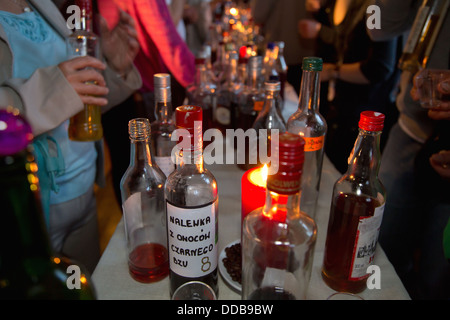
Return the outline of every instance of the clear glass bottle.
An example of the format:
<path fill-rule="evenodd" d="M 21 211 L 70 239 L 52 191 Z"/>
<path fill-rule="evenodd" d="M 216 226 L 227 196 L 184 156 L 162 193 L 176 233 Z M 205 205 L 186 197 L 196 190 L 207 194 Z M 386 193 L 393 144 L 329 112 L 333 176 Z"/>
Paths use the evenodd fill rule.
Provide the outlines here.
<path fill-rule="evenodd" d="M 280 94 L 281 97 L 284 101 L 284 95 L 285 87 L 287 79 L 287 75 L 288 67 L 285 60 L 284 56 L 284 52 L 285 44 L 283 41 L 276 41 L 275 43 L 276 51 L 275 68 L 278 74 L 279 80 L 281 85 Z"/>
<path fill-rule="evenodd" d="M 217 88 L 215 84 L 211 81 L 210 74 L 205 64 L 205 58 L 196 58 L 196 73 L 195 80 L 192 84 L 187 86 L 186 91 L 188 99 L 188 104 L 193 105 L 200 106 L 203 111 L 203 132 L 207 131 L 206 130 L 214 127 L 213 120 L 214 112 L 217 106 Z"/>
<path fill-rule="evenodd" d="M 313 262 L 313 256 L 317 235 L 317 228 L 314 220 L 299 210 L 299 205 L 301 194 L 300 182 L 302 173 L 304 140 L 300 136 L 289 133 L 284 133 L 279 136 L 277 149 L 279 167 L 277 173 L 268 176 L 267 184 L 266 201 L 264 207 L 255 210 L 246 216 L 243 223 L 242 264 L 242 298 L 248 300 L 283 300 L 306 299 Z"/>
<path fill-rule="evenodd" d="M 153 159 L 151 148 L 151 128 L 148 118 L 137 118 L 129 121 L 128 128 L 131 145 L 130 152 L 130 164 L 123 176 L 120 184 L 125 231 L 128 253 L 128 263 L 131 276 L 137 281 L 147 283 L 159 281 L 167 276 L 169 264 L 168 259 L 167 240 L 165 220 L 164 187 L 166 178 Z"/>
<path fill-rule="evenodd" d="M 159 168 L 163 171 L 166 177 L 174 170 L 175 166 L 172 156 L 172 151 L 176 144 L 176 141 L 171 141 L 172 134 L 175 129 L 175 125 L 172 116 L 171 80 L 170 75 L 165 73 L 159 73 L 154 75 L 155 116 L 156 120 L 151 123 L 151 134 L 154 159 Z"/>
<path fill-rule="evenodd" d="M 238 63 L 239 57 L 237 52 L 233 51 L 228 53 L 228 63 L 226 69 L 226 78 L 224 83 L 220 85 L 217 94 L 217 105 L 214 118 L 215 120 L 214 127 L 220 130 L 224 134 L 226 133 L 226 129 L 233 129 L 237 127 L 235 123 L 238 105 L 237 100 L 238 100 L 238 96 L 243 89 L 243 86 L 238 75 Z"/>
<path fill-rule="evenodd" d="M 327 128 L 326 121 L 319 111 L 320 83 L 320 72 L 322 69 L 322 59 L 315 57 L 304 57 L 302 66 L 303 70 L 300 91 L 298 109 L 295 113 L 291 115 L 287 122 L 287 130 L 292 133 L 302 136 L 306 141 L 304 171 L 302 178 L 302 197 L 301 210 L 314 218 L 316 209 L 319 192 L 324 154 L 324 145 Z"/>
<path fill-rule="evenodd" d="M 37 174 L 38 168 L 35 161 L 31 144 L 33 138 L 30 127 L 26 121 L 19 115 L 17 110 L 12 109 L 0 111 L 0 186 L 1 190 L 0 194 L 2 223 L 2 231 L 0 235 L 0 299 L 15 299 L 19 300 L 34 299 L 50 299 L 91 300 L 96 298 L 95 290 L 91 282 L 89 275 L 81 265 L 64 257 L 56 257 L 52 251 L 46 227 L 41 199 L 39 182 Z M 69 265 L 79 266 L 80 277 L 77 282 L 66 270 Z M 68 288 L 68 282 L 75 287 Z"/>
<path fill-rule="evenodd" d="M 81 12 L 80 19 L 80 29 L 76 29 L 66 40 L 67 50 L 69 57 L 84 56 L 92 56 L 100 59 L 100 39 L 93 31 L 93 17 L 92 0 L 77 0 L 75 4 L 79 6 Z M 103 136 L 103 129 L 101 119 L 101 107 L 94 105 L 85 105 L 83 110 L 74 116 L 70 118 L 68 131 L 69 139 L 76 141 L 93 141 L 100 140 Z"/>
<path fill-rule="evenodd" d="M 336 291 L 355 293 L 363 291 L 366 287 L 366 282 L 369 275 L 367 269 L 373 261 L 386 198 L 386 192 L 378 177 L 380 162 L 380 140 L 385 116 L 379 112 L 365 111 L 361 113 L 359 125 L 359 134 L 349 158 L 348 170 L 334 185 L 327 233 L 322 271 L 322 276 L 326 284 Z"/>
<path fill-rule="evenodd" d="M 450 4 L 450 0 L 423 0 L 422 4 L 419 9 L 416 16 L 403 51 L 402 55 L 399 60 L 399 68 L 405 71 L 407 70 L 414 74 L 422 68 L 426 67 L 428 59 L 438 34 L 439 34 L 443 21 L 445 18 Z"/>
<path fill-rule="evenodd" d="M 183 105 L 176 109 L 177 136 L 183 134 L 182 140 L 177 146 L 180 151 L 180 163 L 168 178 L 165 187 L 168 239 L 170 263 L 170 290 L 171 296 L 177 288 L 188 281 L 200 281 L 209 285 L 218 295 L 218 275 L 217 271 L 218 257 L 218 191 L 217 182 L 211 172 L 204 168 L 202 149 L 202 109 L 198 106 Z M 183 129 L 181 133 L 178 129 Z"/>

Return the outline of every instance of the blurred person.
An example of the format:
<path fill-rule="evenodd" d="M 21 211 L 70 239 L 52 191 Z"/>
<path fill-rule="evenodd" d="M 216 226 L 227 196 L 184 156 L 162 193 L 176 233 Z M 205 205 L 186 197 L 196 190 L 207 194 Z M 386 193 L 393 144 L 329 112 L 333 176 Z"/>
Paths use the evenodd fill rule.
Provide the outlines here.
<path fill-rule="evenodd" d="M 184 19 L 186 28 L 186 41 L 190 49 L 196 57 L 201 51 L 204 44 L 205 45 L 208 39 L 209 32 L 209 28 L 212 23 L 212 15 L 211 0 L 187 0 L 187 5 L 185 9 Z"/>
<path fill-rule="evenodd" d="M 69 140 L 67 131 L 70 118 L 84 109 L 84 104 L 95 104 L 103 107 L 104 112 L 127 98 L 142 83 L 139 75 L 132 63 L 139 46 L 135 38 L 134 21 L 125 13 L 120 11 L 117 25 L 110 30 L 103 24 L 102 33 L 102 51 L 107 64 L 93 57 L 79 57 L 70 59 L 66 49 L 65 39 L 72 33 L 58 9 L 50 0 L 24 0 L 16 1 L 6 0 L 0 2 L 0 104 L 3 109 L 10 105 L 18 109 L 30 124 L 33 132 L 41 194 L 51 245 L 55 251 L 83 264 L 92 273 L 100 257 L 96 205 L 93 188 L 96 181 L 101 186 L 103 182 L 103 148 L 102 141 L 92 142 L 77 142 Z"/>
<path fill-rule="evenodd" d="M 324 61 L 321 77 L 322 84 L 321 91 L 321 112 L 326 119 L 328 126 L 328 131 L 325 144 L 325 150 L 329 159 L 341 173 L 346 172 L 348 165 L 347 161 L 358 133 L 358 123 L 361 111 L 370 110 L 384 113 L 386 118 L 382 136 L 382 148 L 397 115 L 394 103 L 394 94 L 399 74 L 396 64 L 401 52 L 400 39 L 396 38 L 380 42 L 375 42 L 370 39 L 366 27 L 366 10 L 371 1 L 365 0 L 306 0 L 306 8 L 314 12 L 315 19 L 303 19 L 299 24 L 299 32 L 305 38 L 318 40 L 318 55 L 321 55 Z"/>
<path fill-rule="evenodd" d="M 382 156 L 379 176 L 387 190 L 387 200 L 379 237 L 379 241 L 387 256 L 413 299 L 450 299 L 450 264 L 443 245 L 443 236 L 450 219 L 450 187 L 447 178 L 449 174 L 450 126 L 448 120 L 449 111 L 448 107 L 425 109 L 420 104 L 415 93 L 413 72 L 403 70 L 400 80 L 400 91 L 395 102 L 399 111 L 399 119 L 392 129 Z M 387 40 L 409 31 L 423 1 L 410 0 L 404 1 L 378 0 L 374 2 L 381 10 L 381 29 L 370 30 L 370 34 L 374 40 Z M 446 70 L 450 68 L 450 18 L 447 10 L 425 68 Z M 448 80 L 439 85 L 439 89 L 448 91 Z"/>

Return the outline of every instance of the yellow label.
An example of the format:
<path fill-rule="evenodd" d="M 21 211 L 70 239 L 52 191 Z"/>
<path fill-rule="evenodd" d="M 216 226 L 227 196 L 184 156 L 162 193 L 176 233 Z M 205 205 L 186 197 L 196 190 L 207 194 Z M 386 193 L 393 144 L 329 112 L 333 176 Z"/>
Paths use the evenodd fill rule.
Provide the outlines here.
<path fill-rule="evenodd" d="M 305 141 L 304 151 L 306 152 L 315 151 L 322 149 L 324 144 L 324 140 L 325 136 L 322 136 L 318 137 L 303 137 Z"/>

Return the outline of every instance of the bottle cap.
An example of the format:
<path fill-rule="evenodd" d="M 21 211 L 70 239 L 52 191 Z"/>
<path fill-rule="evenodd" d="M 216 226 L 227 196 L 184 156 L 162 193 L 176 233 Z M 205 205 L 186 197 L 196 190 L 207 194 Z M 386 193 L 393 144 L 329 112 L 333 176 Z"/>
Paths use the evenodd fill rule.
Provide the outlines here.
<path fill-rule="evenodd" d="M 267 45 L 267 49 L 272 50 L 274 49 L 275 45 L 275 43 L 273 42 L 269 42 Z"/>
<path fill-rule="evenodd" d="M 12 155 L 25 149 L 32 141 L 33 137 L 30 125 L 27 122 L 19 113 L 18 110 L 11 107 L 7 109 L 0 110 L 0 156 L 5 156 Z"/>
<path fill-rule="evenodd" d="M 384 126 L 385 115 L 383 113 L 371 111 L 363 111 L 360 115 L 359 128 L 366 131 L 382 131 L 382 130 Z"/>
<path fill-rule="evenodd" d="M 265 82 L 265 90 L 268 91 L 280 91 L 281 86 L 280 81 L 276 80 L 270 80 Z"/>
<path fill-rule="evenodd" d="M 137 118 L 130 120 L 128 123 L 128 130 L 130 139 L 138 141 L 144 141 L 149 139 L 150 137 L 151 132 L 151 128 L 149 120 L 146 118 Z"/>
<path fill-rule="evenodd" d="M 302 69 L 308 71 L 322 71 L 323 62 L 322 58 L 316 57 L 304 57 L 303 60 Z"/>
<path fill-rule="evenodd" d="M 272 191 L 282 194 L 292 194 L 296 193 L 300 190 L 301 182 L 301 178 L 304 161 L 304 151 L 305 141 L 301 136 L 287 132 L 286 132 L 279 135 L 278 143 L 275 138 L 272 143 L 275 143 L 275 156 L 273 157 L 273 161 L 271 165 L 277 165 L 273 163 L 278 161 L 278 169 L 276 173 L 268 176 L 267 184 L 267 188 Z"/>
<path fill-rule="evenodd" d="M 171 87 L 171 79 L 169 74 L 165 73 L 156 73 L 158 74 L 154 74 L 154 87 L 164 88 Z"/>
<path fill-rule="evenodd" d="M 202 108 L 198 106 L 192 105 L 183 105 L 176 108 L 176 125 L 177 129 L 184 129 L 188 131 L 190 135 L 190 147 L 194 149 L 201 149 L 203 141 L 202 134 L 202 123 L 203 117 Z M 183 147 L 188 148 L 187 144 Z"/>

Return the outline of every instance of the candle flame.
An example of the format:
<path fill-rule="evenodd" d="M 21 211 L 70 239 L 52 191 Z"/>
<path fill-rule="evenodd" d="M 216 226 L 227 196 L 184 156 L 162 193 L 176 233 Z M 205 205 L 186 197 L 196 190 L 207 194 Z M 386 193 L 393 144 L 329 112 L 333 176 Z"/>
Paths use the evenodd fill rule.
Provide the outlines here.
<path fill-rule="evenodd" d="M 257 169 L 250 173 L 249 178 L 250 182 L 260 187 L 266 187 L 268 172 L 268 167 L 266 163 L 264 166 Z"/>

